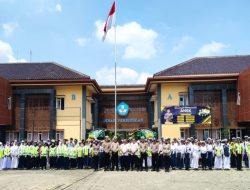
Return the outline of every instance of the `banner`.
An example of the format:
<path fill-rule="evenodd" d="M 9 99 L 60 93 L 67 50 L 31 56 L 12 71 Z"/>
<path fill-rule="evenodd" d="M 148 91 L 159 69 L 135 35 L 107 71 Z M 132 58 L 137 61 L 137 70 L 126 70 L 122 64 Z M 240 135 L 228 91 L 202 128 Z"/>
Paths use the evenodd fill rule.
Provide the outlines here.
<path fill-rule="evenodd" d="M 170 107 L 165 107 L 162 109 L 161 116 L 161 124 L 211 124 L 211 108 L 207 106 L 197 106 L 193 107 L 179 106 L 172 106 Z"/>

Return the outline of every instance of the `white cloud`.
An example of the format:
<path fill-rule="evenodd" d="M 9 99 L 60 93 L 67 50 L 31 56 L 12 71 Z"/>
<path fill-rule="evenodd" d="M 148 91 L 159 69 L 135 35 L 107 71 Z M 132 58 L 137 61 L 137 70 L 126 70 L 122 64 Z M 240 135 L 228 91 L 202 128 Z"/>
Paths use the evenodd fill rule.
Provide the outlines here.
<path fill-rule="evenodd" d="M 7 36 L 11 35 L 17 26 L 17 24 L 15 23 L 5 23 L 2 25 L 3 31 L 4 29 L 4 34 Z"/>
<path fill-rule="evenodd" d="M 135 22 L 129 22 L 129 23 L 122 25 L 118 25 L 116 30 L 117 38 L 116 40 L 118 45 L 121 45 L 125 47 L 125 51 L 123 55 L 124 60 L 125 59 L 149 59 L 153 57 L 157 52 L 156 45 L 155 45 L 158 35 L 154 30 L 150 29 L 146 29 L 142 27 L 139 23 Z M 95 23 L 96 27 L 96 35 L 98 39 L 102 39 L 103 35 L 103 31 L 104 23 L 100 21 L 96 21 Z M 106 41 L 113 44 L 114 42 L 114 29 L 111 29 L 108 33 L 106 39 Z"/>
<path fill-rule="evenodd" d="M 181 50 L 189 44 L 193 39 L 191 36 L 186 36 L 188 35 L 184 36 L 183 36 L 175 46 L 173 47 L 171 52 L 174 53 L 175 53 Z"/>
<path fill-rule="evenodd" d="M 11 48 L 10 44 L 7 43 L 0 40 L 0 62 L 28 62 L 24 59 L 16 59 L 13 54 L 12 47 Z"/>
<path fill-rule="evenodd" d="M 213 42 L 204 45 L 197 51 L 195 55 L 196 57 L 203 56 L 210 56 L 215 55 L 219 53 L 224 52 L 222 51 L 230 46 L 223 43 L 214 41 L 211 41 Z"/>
<path fill-rule="evenodd" d="M 145 84 L 147 77 L 151 77 L 152 75 L 148 73 L 144 72 L 139 73 L 136 71 L 130 68 L 122 67 L 117 67 L 117 84 Z M 114 85 L 114 83 L 115 69 L 113 68 L 103 67 L 95 73 L 97 81 L 101 84 L 104 85 Z"/>
<path fill-rule="evenodd" d="M 62 6 L 58 3 L 57 5 L 56 3 L 55 10 L 57 12 L 62 12 Z"/>
<path fill-rule="evenodd" d="M 82 47 L 84 47 L 86 45 L 87 41 L 87 39 L 85 38 L 80 37 L 76 39 L 77 44 Z"/>

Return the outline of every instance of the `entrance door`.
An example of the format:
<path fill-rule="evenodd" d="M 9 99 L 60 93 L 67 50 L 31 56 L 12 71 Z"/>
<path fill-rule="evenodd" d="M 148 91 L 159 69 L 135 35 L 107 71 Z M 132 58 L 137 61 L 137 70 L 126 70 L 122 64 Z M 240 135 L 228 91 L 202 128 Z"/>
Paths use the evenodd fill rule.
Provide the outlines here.
<path fill-rule="evenodd" d="M 236 137 L 242 138 L 242 130 L 241 129 L 237 129 L 236 132 Z"/>

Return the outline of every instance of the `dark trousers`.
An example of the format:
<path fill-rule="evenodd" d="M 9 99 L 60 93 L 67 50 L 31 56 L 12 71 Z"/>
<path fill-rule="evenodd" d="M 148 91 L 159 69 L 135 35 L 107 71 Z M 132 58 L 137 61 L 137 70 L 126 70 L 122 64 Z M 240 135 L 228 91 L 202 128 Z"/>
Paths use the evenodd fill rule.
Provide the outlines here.
<path fill-rule="evenodd" d="M 145 169 L 147 170 L 148 169 L 147 160 L 147 153 L 146 152 L 142 153 L 141 152 L 140 166 L 141 171 L 143 168 L 143 161 L 145 161 Z"/>
<path fill-rule="evenodd" d="M 138 164 L 138 160 L 137 162 L 138 157 L 136 155 L 132 155 L 130 156 L 131 170 L 132 170 L 136 169 L 134 168 L 139 169 Z"/>
<path fill-rule="evenodd" d="M 153 170 L 157 170 L 158 172 L 159 168 L 159 157 L 158 153 L 152 153 L 152 168 Z"/>
<path fill-rule="evenodd" d="M 159 162 L 159 168 L 163 168 L 165 165 L 164 161 L 163 156 L 162 154 L 159 154 L 159 160 L 158 158 Z"/>
<path fill-rule="evenodd" d="M 93 166 L 95 170 L 98 170 L 99 156 L 97 155 L 92 157 L 94 158 L 92 159 L 93 161 Z"/>
<path fill-rule="evenodd" d="M 236 168 L 236 159 L 237 161 L 235 154 L 231 154 L 231 159 L 230 157 L 231 164 L 231 168 Z"/>
<path fill-rule="evenodd" d="M 168 156 L 169 155 L 165 155 L 163 156 L 164 162 L 164 166 L 166 171 L 169 171 L 171 163 L 171 159 L 170 155 Z"/>
<path fill-rule="evenodd" d="M 242 154 L 237 154 L 237 170 L 241 170 L 242 168 Z"/>
<path fill-rule="evenodd" d="M 248 165 L 248 156 L 246 152 L 245 152 L 243 156 L 243 160 L 246 168 L 250 167 Z"/>
<path fill-rule="evenodd" d="M 177 153 L 177 167 L 178 169 L 182 169 L 184 166 L 184 161 L 182 157 L 182 154 L 181 153 Z"/>
<path fill-rule="evenodd" d="M 172 153 L 171 156 L 171 166 L 174 170 L 176 168 L 177 164 L 176 153 Z"/>
<path fill-rule="evenodd" d="M 110 154 L 108 153 L 104 153 L 104 167 L 105 169 L 109 169 L 110 167 Z"/>
<path fill-rule="evenodd" d="M 118 164 L 118 152 L 112 152 L 111 160 L 112 170 L 114 170 L 115 166 L 117 171 L 119 169 Z"/>
<path fill-rule="evenodd" d="M 33 166 L 32 159 L 30 155 L 29 154 L 26 158 L 26 165 L 27 169 L 31 169 Z"/>
<path fill-rule="evenodd" d="M 128 161 L 129 157 L 127 156 L 121 156 L 120 160 L 121 158 L 120 162 L 121 160 L 121 170 L 125 170 L 128 171 L 129 169 L 129 159 Z"/>
<path fill-rule="evenodd" d="M 38 155 L 37 157 L 33 157 L 33 167 L 35 168 L 39 168 L 40 162 L 40 158 Z"/>
<path fill-rule="evenodd" d="M 185 162 L 185 169 L 188 170 L 190 169 L 190 153 L 185 153 L 184 164 Z"/>
<path fill-rule="evenodd" d="M 63 161 L 64 165 L 64 169 L 67 169 L 65 170 L 69 169 L 69 165 L 70 161 L 69 163 L 69 157 L 64 157 L 64 163 Z"/>
<path fill-rule="evenodd" d="M 201 161 L 202 169 L 206 169 L 207 165 L 206 161 L 207 163 L 207 153 L 202 153 L 201 156 Z"/>
<path fill-rule="evenodd" d="M 50 168 L 55 168 L 56 166 L 56 157 L 50 157 Z"/>
<path fill-rule="evenodd" d="M 212 169 L 213 165 L 213 156 L 212 152 L 207 152 L 207 157 L 206 164 L 210 170 Z"/>
<path fill-rule="evenodd" d="M 40 162 L 40 166 L 42 169 L 46 169 L 47 161 L 46 157 L 41 157 Z"/>
<path fill-rule="evenodd" d="M 90 167 L 91 163 L 90 165 L 91 162 L 91 158 L 90 157 L 86 155 L 86 156 L 83 157 L 83 164 L 85 168 L 86 168 Z"/>
<path fill-rule="evenodd" d="M 56 163 L 57 169 L 63 169 L 64 167 L 64 157 L 63 156 L 59 156 L 57 159 Z"/>
<path fill-rule="evenodd" d="M 70 167 L 71 169 L 75 169 L 76 168 L 77 160 L 76 158 L 70 158 Z"/>
<path fill-rule="evenodd" d="M 83 157 L 78 157 L 77 160 L 77 168 L 79 169 L 83 169 Z"/>
<path fill-rule="evenodd" d="M 20 156 L 19 159 L 19 163 L 18 168 L 22 169 L 25 168 L 25 158 L 26 160 L 25 156 Z"/>

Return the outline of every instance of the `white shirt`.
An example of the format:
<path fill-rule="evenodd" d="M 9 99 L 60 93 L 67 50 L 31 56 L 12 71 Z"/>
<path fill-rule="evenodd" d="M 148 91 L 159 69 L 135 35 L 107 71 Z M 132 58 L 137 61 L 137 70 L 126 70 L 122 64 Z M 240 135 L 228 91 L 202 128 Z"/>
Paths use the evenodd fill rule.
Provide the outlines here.
<path fill-rule="evenodd" d="M 136 143 L 130 143 L 130 150 L 132 155 L 134 155 L 138 149 L 138 144 Z"/>
<path fill-rule="evenodd" d="M 129 152 L 129 145 L 127 144 L 121 144 L 120 147 L 121 151 L 123 156 L 128 156 Z"/>

